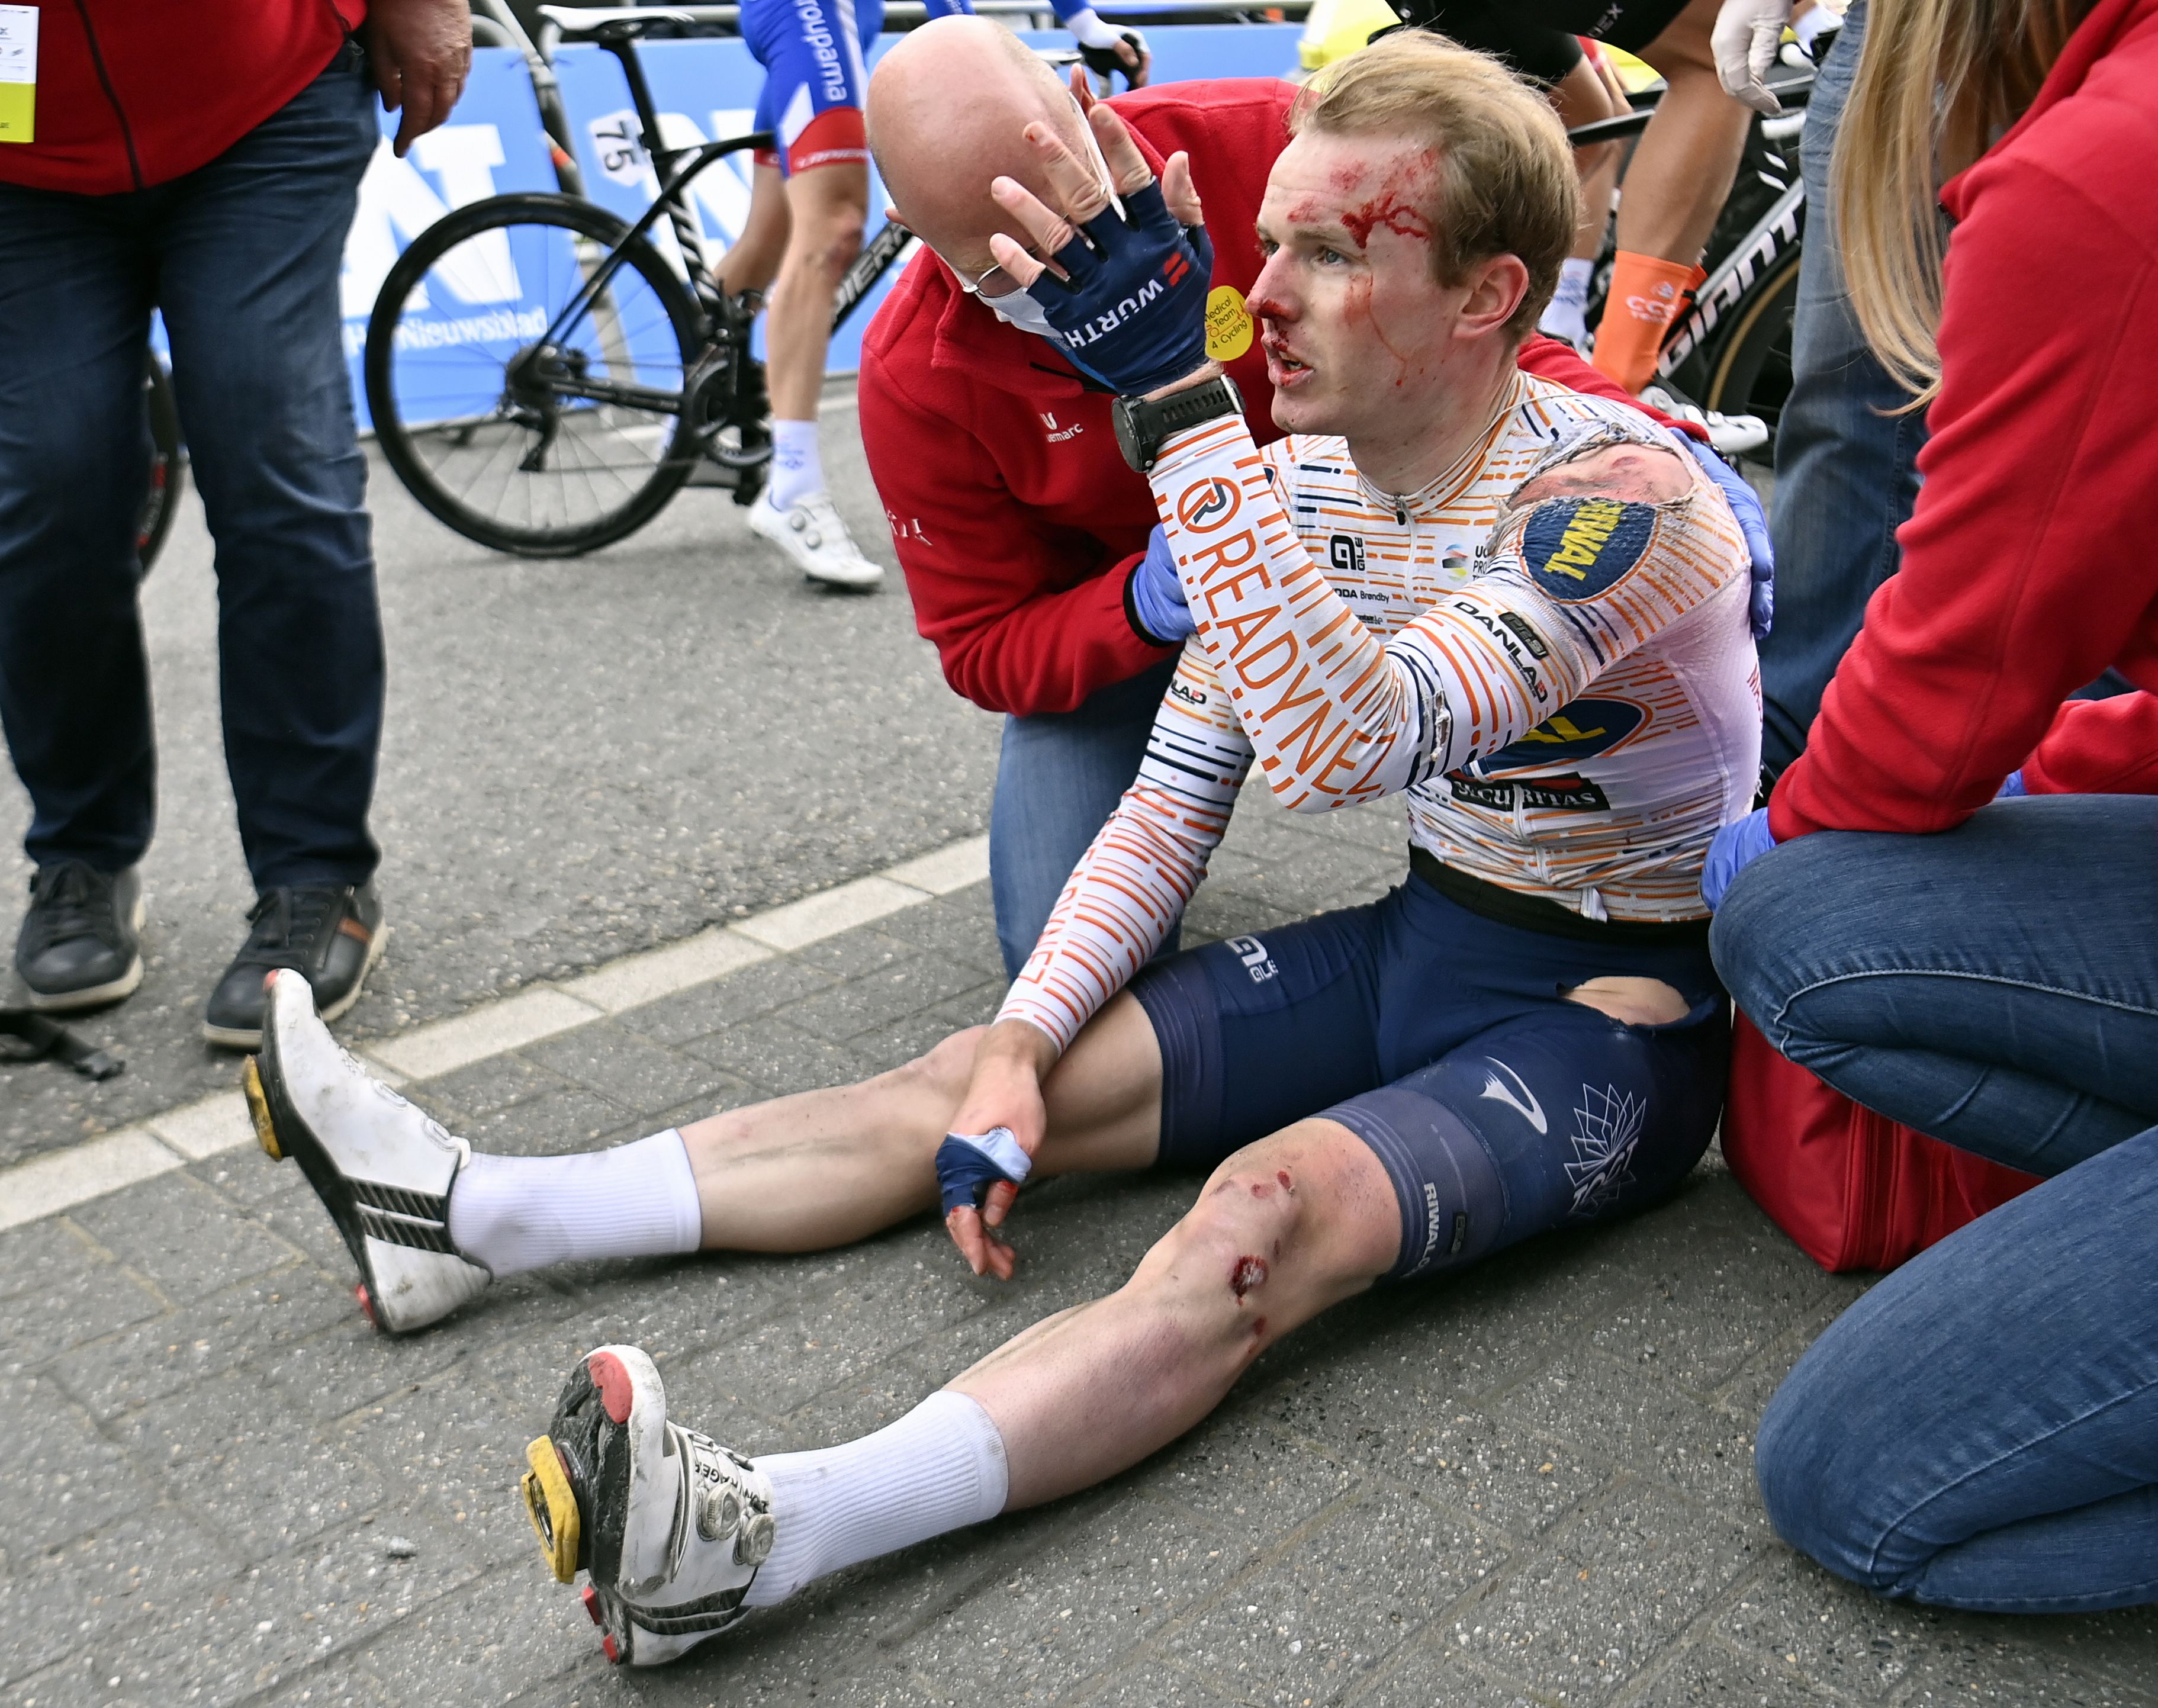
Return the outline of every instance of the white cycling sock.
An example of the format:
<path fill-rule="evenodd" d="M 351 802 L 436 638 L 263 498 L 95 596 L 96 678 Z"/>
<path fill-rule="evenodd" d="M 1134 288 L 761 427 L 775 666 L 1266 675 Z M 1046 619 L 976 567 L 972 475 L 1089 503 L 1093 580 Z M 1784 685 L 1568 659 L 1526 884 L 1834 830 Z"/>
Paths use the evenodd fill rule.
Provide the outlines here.
<path fill-rule="evenodd" d="M 1595 263 L 1590 260 L 1570 256 L 1562 262 L 1561 276 L 1554 295 L 1540 317 L 1538 329 L 1546 334 L 1572 343 L 1578 348 L 1586 343 L 1585 306 Z"/>
<path fill-rule="evenodd" d="M 978 1401 L 947 1389 L 933 1394 L 903 1417 L 879 1432 L 833 1448 L 758 1458 L 752 1463 L 773 1484 L 777 1544 L 744 1598 L 749 1607 L 773 1606 L 819 1576 L 957 1529 L 985 1521 L 1003 1511 L 1008 1492 L 1007 1467 L 1002 1436 Z"/>
<path fill-rule="evenodd" d="M 488 1268 L 495 1278 L 572 1260 L 672 1254 L 695 1251 L 701 1242 L 701 1207 L 695 1179 L 679 1131 L 669 1130 L 607 1150 L 561 1157 L 516 1157 L 476 1153 L 459 1172 L 449 1198 L 448 1231 L 460 1254 Z"/>
<path fill-rule="evenodd" d="M 814 421 L 775 420 L 772 423 L 773 449 L 770 468 L 769 489 L 772 505 L 783 512 L 804 498 L 824 489 L 818 436 L 818 423 Z"/>

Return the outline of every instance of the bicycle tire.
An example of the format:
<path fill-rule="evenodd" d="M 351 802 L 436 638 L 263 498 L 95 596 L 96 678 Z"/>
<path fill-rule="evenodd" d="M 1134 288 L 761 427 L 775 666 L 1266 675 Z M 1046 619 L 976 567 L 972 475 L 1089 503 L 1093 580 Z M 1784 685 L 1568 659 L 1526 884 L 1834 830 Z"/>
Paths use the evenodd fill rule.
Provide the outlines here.
<path fill-rule="evenodd" d="M 493 550 L 538 559 L 576 556 L 624 539 L 649 521 L 686 482 L 695 461 L 694 445 L 679 412 L 679 392 L 701 347 L 700 317 L 685 286 L 646 241 L 630 238 L 627 223 L 595 204 L 551 193 L 519 193 L 479 200 L 455 211 L 422 232 L 390 271 L 371 313 L 365 349 L 364 381 L 371 416 L 385 459 L 418 503 L 454 531 Z M 634 429 L 652 441 L 620 464 L 588 460 L 575 471 L 597 498 L 594 472 L 607 476 L 623 495 L 589 518 L 536 519 L 534 488 L 522 488 L 528 519 L 523 525 L 467 500 L 480 474 L 500 461 L 503 446 L 524 450 L 503 482 L 505 500 L 514 473 L 553 473 L 566 509 L 565 474 L 580 440 L 576 418 L 590 415 L 627 445 L 632 435 L 598 408 L 560 410 L 553 431 L 539 436 L 512 411 L 509 364 L 533 347 L 524 343 L 499 364 L 501 385 L 488 413 L 407 421 L 397 381 L 398 333 L 417 291 L 453 250 L 495 232 L 504 233 L 503 254 L 534 255 L 552 280 L 555 236 L 545 235 L 518 245 L 509 235 L 519 230 L 566 238 L 574 265 L 560 301 L 544 297 L 540 312 L 551 319 L 569 300 L 594 258 L 589 245 L 623 254 L 623 272 L 651 294 L 665 329 L 651 331 L 641 348 L 672 361 L 669 373 L 675 408 Z M 431 460 L 423 447 L 431 441 L 462 452 L 488 428 L 503 428 L 461 492 L 444 475 L 448 457 Z M 589 313 L 566 331 L 565 344 L 575 346 L 594 317 Z M 531 468 L 527 459 L 552 451 L 560 453 L 555 468 Z M 497 359 L 483 352 L 469 384 L 484 389 L 483 372 Z M 596 327 L 591 335 L 628 348 L 618 324 L 612 335 Z M 645 362 L 642 353 L 629 360 L 632 381 Z M 619 286 L 612 283 L 599 302 L 613 305 Z M 419 347 L 440 351 L 441 342 L 418 339 Z M 472 339 L 499 347 L 512 339 Z"/>
<path fill-rule="evenodd" d="M 147 575 L 171 531 L 185 487 L 185 457 L 176 398 L 168 372 L 153 353 L 146 360 L 144 396 L 151 449 L 146 493 L 137 528 L 137 549 L 139 573 Z"/>
<path fill-rule="evenodd" d="M 1751 414 L 1759 417 L 1772 429 L 1767 452 L 1772 457 L 1775 431 L 1791 387 L 1790 341 L 1802 251 L 1794 247 L 1777 258 L 1726 317 L 1726 326 L 1705 349 L 1696 352 L 1687 365 L 1697 384 L 1691 390 L 1705 408 L 1728 415 Z"/>

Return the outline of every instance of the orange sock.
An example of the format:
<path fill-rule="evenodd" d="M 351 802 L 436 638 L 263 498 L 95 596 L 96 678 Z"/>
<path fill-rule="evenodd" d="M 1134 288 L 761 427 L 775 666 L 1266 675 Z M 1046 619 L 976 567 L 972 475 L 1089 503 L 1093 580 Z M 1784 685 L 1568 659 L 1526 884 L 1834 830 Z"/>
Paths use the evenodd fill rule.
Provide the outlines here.
<path fill-rule="evenodd" d="M 1706 276 L 1699 267 L 1621 250 L 1618 251 L 1605 308 L 1597 334 L 1592 365 L 1629 392 L 1638 394 L 1653 379 L 1665 333 L 1691 293 Z"/>

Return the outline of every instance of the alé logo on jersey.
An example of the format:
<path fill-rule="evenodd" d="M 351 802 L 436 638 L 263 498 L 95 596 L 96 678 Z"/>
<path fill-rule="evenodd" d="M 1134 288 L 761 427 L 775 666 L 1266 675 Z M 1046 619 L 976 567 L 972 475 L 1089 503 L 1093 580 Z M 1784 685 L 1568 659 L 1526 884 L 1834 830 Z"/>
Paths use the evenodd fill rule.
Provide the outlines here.
<path fill-rule="evenodd" d="M 1199 534 L 1214 533 L 1226 526 L 1241 508 L 1241 493 L 1236 483 L 1222 477 L 1208 477 L 1186 488 L 1175 501 L 1175 509 L 1179 527 L 1186 531 Z"/>
<path fill-rule="evenodd" d="M 1236 955 L 1254 983 L 1262 983 L 1277 977 L 1278 969 L 1271 958 L 1262 941 L 1254 937 L 1245 936 L 1226 940 L 1224 947 Z"/>

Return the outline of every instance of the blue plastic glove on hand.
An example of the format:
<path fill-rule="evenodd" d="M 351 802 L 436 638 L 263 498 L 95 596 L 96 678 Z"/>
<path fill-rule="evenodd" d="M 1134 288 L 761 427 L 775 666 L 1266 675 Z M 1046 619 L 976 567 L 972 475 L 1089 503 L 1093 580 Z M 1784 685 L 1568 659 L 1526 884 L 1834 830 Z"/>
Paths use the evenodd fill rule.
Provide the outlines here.
<path fill-rule="evenodd" d="M 1719 830 L 1710 844 L 1701 881 L 1701 893 L 1712 912 L 1718 906 L 1740 869 L 1778 844 L 1769 828 L 1768 808 L 1761 808 Z"/>
<path fill-rule="evenodd" d="M 1136 395 L 1158 390 L 1195 372 L 1206 363 L 1205 315 L 1213 259 L 1212 245 L 1202 226 L 1186 230 L 1169 212 L 1158 180 L 1123 197 L 1126 215 L 1120 219 L 1113 204 L 1106 207 L 1052 257 L 1069 277 L 1061 281 L 1047 271 L 1027 289 L 1081 370 L 1121 395 Z"/>
<path fill-rule="evenodd" d="M 1195 632 L 1195 622 L 1189 611 L 1185 592 L 1163 527 L 1157 525 L 1151 534 L 1146 554 L 1133 568 L 1129 584 L 1131 611 L 1144 636 L 1164 646 L 1176 645 Z"/>
<path fill-rule="evenodd" d="M 942 1194 L 942 1209 L 946 1215 L 960 1207 L 980 1208 L 989 1189 L 999 1181 L 1022 1184 L 1030 1172 L 1031 1161 L 1009 1127 L 998 1127 L 983 1135 L 948 1134 L 936 1153 L 935 1165 Z"/>
<path fill-rule="evenodd" d="M 1752 583 L 1749 612 L 1752 637 L 1757 641 L 1765 638 L 1771 631 L 1773 612 L 1773 550 L 1765 512 L 1753 487 L 1711 447 L 1687 434 L 1673 430 L 1675 436 L 1723 493 L 1740 526 L 1749 552 Z"/>

